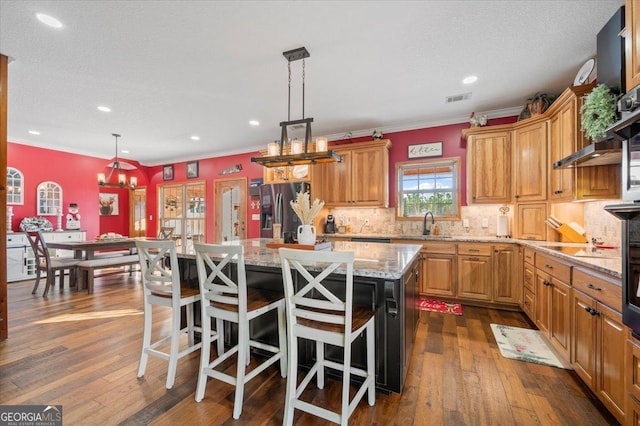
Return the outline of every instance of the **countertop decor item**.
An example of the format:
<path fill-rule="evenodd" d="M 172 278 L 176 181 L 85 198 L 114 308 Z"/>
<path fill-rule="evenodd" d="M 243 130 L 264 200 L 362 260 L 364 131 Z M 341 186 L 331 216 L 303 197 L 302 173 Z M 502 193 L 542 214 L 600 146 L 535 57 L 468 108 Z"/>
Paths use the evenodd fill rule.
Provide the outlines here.
<path fill-rule="evenodd" d="M 302 225 L 298 226 L 297 234 L 298 244 L 314 246 L 315 245 L 316 239 L 316 230 L 314 225 L 312 224 L 315 217 L 320 211 L 324 205 L 324 202 L 317 199 L 315 199 L 311 205 L 309 192 L 299 192 L 296 196 L 296 200 L 289 201 L 292 208 L 301 221 Z"/>
<path fill-rule="evenodd" d="M 582 121 L 581 119 L 582 129 L 587 137 L 594 141 L 603 138 L 606 134 L 606 129 L 612 125 L 616 120 L 616 106 L 617 96 L 613 93 L 609 87 L 603 84 L 599 84 L 588 94 L 584 98 L 584 103 L 581 108 Z"/>
<path fill-rule="evenodd" d="M 288 60 L 288 112 L 287 121 L 280 122 L 281 130 L 280 140 L 268 144 L 266 154 L 260 157 L 254 157 L 250 160 L 265 167 L 279 167 L 342 161 L 342 157 L 327 147 L 327 137 L 316 138 L 315 147 L 312 147 L 311 123 L 315 120 L 311 117 L 305 118 L 304 113 L 305 87 L 305 58 L 311 57 L 308 51 L 304 46 L 295 49 L 283 52 L 284 57 Z M 291 63 L 302 59 L 302 118 L 297 120 L 291 120 Z M 295 129 L 301 128 L 305 127 L 304 143 L 296 138 L 291 142 L 288 135 L 288 127 Z"/>
<path fill-rule="evenodd" d="M 50 221 L 43 217 L 26 217 L 21 220 L 20 226 L 20 230 L 24 232 L 35 231 L 39 230 L 44 232 L 53 231 L 53 226 Z"/>

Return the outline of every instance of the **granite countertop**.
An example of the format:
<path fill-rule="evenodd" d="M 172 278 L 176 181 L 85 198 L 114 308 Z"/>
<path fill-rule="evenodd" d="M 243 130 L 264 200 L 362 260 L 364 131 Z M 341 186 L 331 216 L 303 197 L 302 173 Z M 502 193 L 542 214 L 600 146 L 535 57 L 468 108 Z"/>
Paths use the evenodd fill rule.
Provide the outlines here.
<path fill-rule="evenodd" d="M 576 265 L 590 268 L 619 279 L 622 277 L 622 262 L 620 248 L 612 249 L 598 249 L 594 250 L 593 246 L 586 243 L 567 243 L 544 241 L 521 240 L 510 238 L 502 238 L 486 236 L 457 236 L 441 235 L 437 236 L 431 235 L 427 236 L 412 234 L 355 234 L 322 234 L 326 237 L 361 238 L 373 238 L 414 240 L 419 244 L 426 241 L 470 242 L 489 243 L 507 243 L 518 244 L 535 249 L 555 257 L 569 261 Z"/>
<path fill-rule="evenodd" d="M 390 244 L 359 242 L 338 242 L 332 242 L 332 251 L 355 251 L 354 275 L 358 276 L 396 280 L 402 278 L 404 273 L 419 254 L 422 248 L 421 244 Z M 260 238 L 228 242 L 224 244 L 244 246 L 245 265 L 281 268 L 281 262 L 277 249 L 267 248 L 265 243 L 273 241 L 271 239 Z M 195 253 L 192 248 L 184 248 L 178 255 L 185 258 L 195 258 Z M 347 271 L 343 268 L 337 268 L 336 273 L 343 274 Z M 321 270 L 321 265 L 314 269 Z M 314 270 L 311 266 L 309 270 Z"/>

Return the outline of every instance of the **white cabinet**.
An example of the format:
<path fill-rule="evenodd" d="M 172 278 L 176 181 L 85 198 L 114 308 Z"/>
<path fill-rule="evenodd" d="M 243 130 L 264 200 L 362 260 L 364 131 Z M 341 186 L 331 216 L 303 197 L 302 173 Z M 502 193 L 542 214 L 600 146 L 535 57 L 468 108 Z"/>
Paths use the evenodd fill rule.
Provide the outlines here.
<path fill-rule="evenodd" d="M 86 240 L 86 231 L 55 231 L 43 233 L 43 235 L 45 242 L 56 242 L 71 241 Z M 73 257 L 74 255 L 73 251 L 67 250 L 54 249 L 50 249 L 50 255 L 54 257 Z"/>
<path fill-rule="evenodd" d="M 25 233 L 8 233 L 6 237 L 7 263 L 7 281 L 10 282 L 30 279 L 35 277 L 35 259 L 27 238 Z"/>

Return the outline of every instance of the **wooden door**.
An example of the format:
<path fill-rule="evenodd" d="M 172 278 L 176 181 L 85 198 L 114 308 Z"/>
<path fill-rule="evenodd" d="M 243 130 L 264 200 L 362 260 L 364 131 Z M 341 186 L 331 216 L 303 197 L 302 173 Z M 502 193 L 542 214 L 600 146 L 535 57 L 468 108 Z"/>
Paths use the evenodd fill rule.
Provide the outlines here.
<path fill-rule="evenodd" d="M 436 254 L 423 252 L 422 271 L 422 281 L 421 292 L 430 295 L 455 297 L 455 291 L 456 256 L 452 254 Z"/>
<path fill-rule="evenodd" d="M 547 197 L 547 121 L 540 121 L 515 130 L 514 137 L 514 172 L 515 180 L 514 197 L 517 202 L 540 201 L 545 201 Z"/>
<path fill-rule="evenodd" d="M 571 360 L 575 371 L 580 377 L 589 387 L 594 392 L 596 388 L 596 352 L 597 322 L 598 318 L 594 314 L 596 306 L 596 302 L 590 297 L 574 289 L 572 300 L 572 320 L 573 340 L 572 344 L 573 348 Z"/>
<path fill-rule="evenodd" d="M 214 180 L 214 199 L 215 204 L 214 227 L 214 242 L 217 243 L 224 241 L 246 239 L 247 207 L 247 178 L 223 179 Z"/>
<path fill-rule="evenodd" d="M 629 91 L 640 83 L 640 3 L 636 0 L 625 0 L 625 53 L 626 75 L 626 90 Z"/>
<path fill-rule="evenodd" d="M 373 147 L 369 148 L 353 150 L 351 154 L 351 202 L 359 206 L 385 206 L 386 190 L 388 186 L 387 176 L 383 173 L 384 167 L 384 160 L 388 157 L 382 154 L 387 150 L 381 147 Z"/>
<path fill-rule="evenodd" d="M 598 340 L 597 395 L 612 414 L 622 423 L 624 419 L 624 406 L 626 394 L 625 383 L 625 357 L 624 352 L 627 330 L 622 321 L 622 314 L 599 303 L 597 309 L 599 320 Z"/>
<path fill-rule="evenodd" d="M 470 203 L 486 203 L 495 204 L 511 202 L 511 168 L 512 160 L 510 131 L 474 135 L 470 136 L 468 142 L 467 158 L 469 163 L 467 179 Z"/>
<path fill-rule="evenodd" d="M 490 301 L 492 296 L 492 264 L 490 256 L 458 255 L 458 281 L 457 296 L 461 298 Z"/>
<path fill-rule="evenodd" d="M 549 275 L 537 269 L 536 268 L 535 281 L 536 285 L 535 298 L 535 323 L 539 330 L 547 334 L 549 333 L 550 309 L 551 278 Z"/>
<path fill-rule="evenodd" d="M 571 336 L 570 327 L 571 313 L 570 286 L 554 278 L 552 281 L 550 296 L 551 306 L 549 329 L 549 337 L 551 341 L 564 356 L 566 360 L 570 359 L 570 349 Z"/>
<path fill-rule="evenodd" d="M 0 172 L 0 241 L 6 242 L 6 211 L 7 189 L 6 175 L 7 165 L 7 115 L 8 93 L 8 57 L 4 55 L 0 54 Z M 5 248 L 0 251 L 0 340 L 8 339 L 8 319 L 7 296 L 7 274 L 6 267 L 7 261 Z"/>
<path fill-rule="evenodd" d="M 146 187 L 137 187 L 129 192 L 129 237 L 143 237 L 147 236 L 146 216 L 147 218 L 146 205 L 147 200 L 146 193 Z"/>
<path fill-rule="evenodd" d="M 517 277 L 516 273 L 517 255 L 517 246 L 508 244 L 494 246 L 493 253 L 493 276 L 492 280 L 493 284 L 493 300 L 496 302 L 512 304 L 520 304 L 522 297 L 522 291 L 518 295 L 517 286 Z"/>
<path fill-rule="evenodd" d="M 351 150 L 336 150 L 337 153 L 342 156 L 343 161 L 334 163 L 326 163 L 314 166 L 321 168 L 321 182 L 322 187 L 321 191 L 326 207 L 352 206 L 351 199 Z"/>

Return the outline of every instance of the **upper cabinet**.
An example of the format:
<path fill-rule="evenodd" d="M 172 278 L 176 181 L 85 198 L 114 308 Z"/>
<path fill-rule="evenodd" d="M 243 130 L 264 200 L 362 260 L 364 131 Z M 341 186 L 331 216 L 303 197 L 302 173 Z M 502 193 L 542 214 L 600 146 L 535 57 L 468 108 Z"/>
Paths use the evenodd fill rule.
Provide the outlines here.
<path fill-rule="evenodd" d="M 263 176 L 264 180 L 264 184 L 276 183 L 299 182 L 311 182 L 311 165 L 297 165 L 295 166 L 274 167 L 272 168 L 264 167 Z"/>
<path fill-rule="evenodd" d="M 339 163 L 324 163 L 313 166 L 312 176 L 314 197 L 324 200 L 326 207 L 388 207 L 389 153 L 391 145 L 391 140 L 376 140 L 369 142 L 365 142 L 331 147 L 335 152 L 343 157 L 343 161 Z"/>
<path fill-rule="evenodd" d="M 626 89 L 629 90 L 640 84 L 640 31 L 639 27 L 640 23 L 640 3 L 636 0 L 625 0 L 625 46 L 626 78 Z"/>
<path fill-rule="evenodd" d="M 516 128 L 514 132 L 514 197 L 516 202 L 545 201 L 547 197 L 547 120 L 537 121 L 525 126 Z"/>
<path fill-rule="evenodd" d="M 468 203 L 485 203 L 494 204 L 511 202 L 511 163 L 512 159 L 511 148 L 511 131 L 507 130 L 469 135 L 467 143 L 467 158 L 474 160 L 468 162 L 467 184 L 468 198 Z"/>

